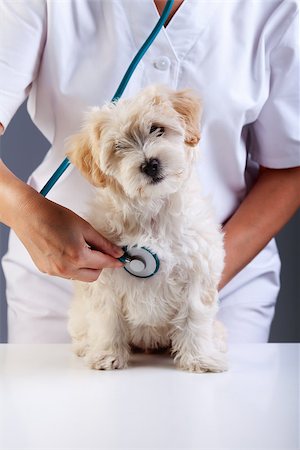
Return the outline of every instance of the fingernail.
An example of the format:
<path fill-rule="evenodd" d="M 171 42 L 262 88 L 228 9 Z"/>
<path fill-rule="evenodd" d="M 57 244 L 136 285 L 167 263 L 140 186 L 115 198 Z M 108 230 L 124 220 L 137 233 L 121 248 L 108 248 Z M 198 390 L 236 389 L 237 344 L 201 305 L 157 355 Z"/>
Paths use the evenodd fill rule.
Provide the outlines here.
<path fill-rule="evenodd" d="M 115 263 L 115 267 L 118 268 L 125 266 L 123 265 L 125 264 L 120 261 L 119 261 Z"/>
<path fill-rule="evenodd" d="M 114 256 L 117 257 L 121 257 L 124 253 L 124 252 L 121 248 L 115 247 L 114 250 Z"/>

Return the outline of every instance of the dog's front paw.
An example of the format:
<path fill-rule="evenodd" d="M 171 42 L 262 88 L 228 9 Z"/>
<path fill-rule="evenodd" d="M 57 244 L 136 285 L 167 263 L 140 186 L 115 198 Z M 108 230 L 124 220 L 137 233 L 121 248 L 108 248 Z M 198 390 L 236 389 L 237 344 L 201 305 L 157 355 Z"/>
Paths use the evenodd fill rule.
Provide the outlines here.
<path fill-rule="evenodd" d="M 110 351 L 103 351 L 95 353 L 90 353 L 86 355 L 86 361 L 88 365 L 91 369 L 102 370 L 122 369 L 127 367 L 129 356 L 128 352 L 123 352 L 117 353 Z"/>
<path fill-rule="evenodd" d="M 202 373 L 207 372 L 222 372 L 228 370 L 227 354 L 221 352 L 215 352 L 208 355 L 203 354 L 198 356 L 188 355 L 184 355 L 179 358 L 175 358 L 177 364 L 180 369 L 192 372 Z"/>

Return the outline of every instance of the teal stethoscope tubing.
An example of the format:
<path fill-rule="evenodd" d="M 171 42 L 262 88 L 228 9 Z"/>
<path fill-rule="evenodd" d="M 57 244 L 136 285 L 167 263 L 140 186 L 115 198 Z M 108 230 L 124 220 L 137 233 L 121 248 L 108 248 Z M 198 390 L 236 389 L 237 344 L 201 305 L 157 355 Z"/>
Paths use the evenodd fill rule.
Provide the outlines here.
<path fill-rule="evenodd" d="M 139 50 L 129 66 L 125 74 L 122 79 L 118 88 L 111 101 L 114 102 L 118 101 L 125 89 L 132 75 L 138 64 L 146 52 L 153 42 L 166 21 L 168 17 L 173 4 L 175 0 L 167 0 L 167 1 L 161 16 L 150 35 Z M 53 174 L 45 185 L 40 192 L 44 196 L 46 196 L 70 164 L 69 158 L 65 158 L 64 160 Z"/>

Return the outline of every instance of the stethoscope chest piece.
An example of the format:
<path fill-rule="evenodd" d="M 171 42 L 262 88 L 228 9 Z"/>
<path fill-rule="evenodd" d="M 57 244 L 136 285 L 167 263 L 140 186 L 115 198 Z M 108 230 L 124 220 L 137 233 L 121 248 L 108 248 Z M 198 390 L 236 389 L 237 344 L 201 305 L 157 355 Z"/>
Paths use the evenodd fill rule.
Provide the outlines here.
<path fill-rule="evenodd" d="M 125 252 L 123 256 L 118 259 L 125 263 L 124 268 L 128 273 L 134 276 L 142 278 L 147 278 L 152 276 L 158 271 L 159 267 L 159 260 L 156 254 L 155 254 L 145 247 L 140 247 L 134 246 L 129 248 L 123 247 L 124 252 Z"/>

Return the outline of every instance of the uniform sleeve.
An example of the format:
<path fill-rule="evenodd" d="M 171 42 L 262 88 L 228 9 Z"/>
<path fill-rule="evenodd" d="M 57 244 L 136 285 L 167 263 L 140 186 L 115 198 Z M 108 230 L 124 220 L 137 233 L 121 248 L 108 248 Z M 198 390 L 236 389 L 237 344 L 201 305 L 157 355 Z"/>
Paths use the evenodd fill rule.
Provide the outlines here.
<path fill-rule="evenodd" d="M 29 94 L 32 82 L 37 76 L 46 36 L 46 5 L 45 0 L 0 0 L 0 121 L 3 125 L 5 129 L 18 108 Z"/>
<path fill-rule="evenodd" d="M 299 52 L 299 11 L 297 7 L 296 13 L 290 18 L 288 26 L 276 47 L 270 53 L 270 85 L 269 96 L 261 111 L 259 116 L 253 125 L 254 145 L 252 151 L 252 158 L 261 165 L 270 168 L 284 168 L 300 166 L 300 99 L 299 101 L 300 85 Z"/>

